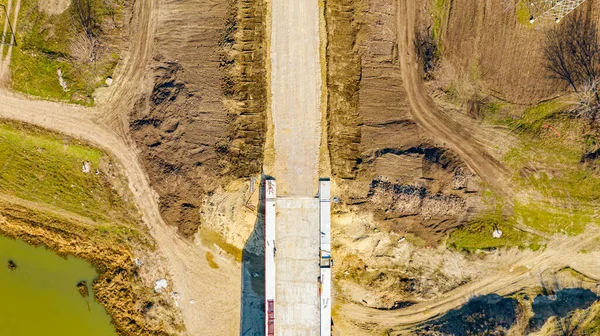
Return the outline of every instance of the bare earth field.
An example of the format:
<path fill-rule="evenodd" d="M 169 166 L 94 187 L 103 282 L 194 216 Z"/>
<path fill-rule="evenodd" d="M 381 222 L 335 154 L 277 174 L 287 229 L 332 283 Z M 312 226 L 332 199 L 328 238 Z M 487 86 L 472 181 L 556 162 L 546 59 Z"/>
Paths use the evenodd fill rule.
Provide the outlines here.
<path fill-rule="evenodd" d="M 474 3 L 468 0 L 418 2 L 414 0 L 202 1 L 149 0 L 132 2 L 128 50 L 113 74 L 114 83 L 95 92 L 96 107 L 87 107 L 39 100 L 0 89 L 0 118 L 16 120 L 65 134 L 103 149 L 121 166 L 134 202 L 157 247 L 148 257 L 161 266 L 146 271 L 147 282 L 167 276 L 170 290 L 182 293 L 177 304 L 189 335 L 239 335 L 261 327 L 261 268 L 261 229 L 259 197 L 247 180 L 265 172 L 277 179 L 279 194 L 278 299 L 281 326 L 290 334 L 309 335 L 316 326 L 318 232 L 314 204 L 319 174 L 326 170 L 319 155 L 327 151 L 331 164 L 332 192 L 339 200 L 332 208 L 335 289 L 334 326 L 335 335 L 408 335 L 467 303 L 472 297 L 494 294 L 510 297 L 535 296 L 548 288 L 581 287 L 597 292 L 600 232 L 595 209 L 586 223 L 561 223 L 557 231 L 543 231 L 546 217 L 531 211 L 514 221 L 513 214 L 548 195 L 525 188 L 520 178 L 536 168 L 516 170 L 505 157 L 523 141 L 507 127 L 487 124 L 467 112 L 502 105 L 516 121 L 533 104 L 565 93 L 544 75 L 536 42 L 543 36 L 543 25 L 528 26 L 517 21 L 518 1 L 495 0 Z M 487 230 L 512 218 L 511 233 L 544 242 L 466 252 L 448 245 L 452 233 L 475 220 Z M 433 80 L 425 83 L 413 41 L 416 30 L 429 25 L 442 29 L 438 40 L 442 60 Z M 32 202 L 0 195 L 0 201 L 59 215 L 93 227 L 91 219 Z M 48 14 L 64 12 L 70 1 L 40 0 L 41 8 Z M 570 194 L 567 205 L 558 210 L 578 215 L 578 206 L 597 207 L 597 197 L 579 205 Z M 579 8 L 597 19 L 600 3 L 590 0 Z M 543 171 L 546 179 L 561 178 L 563 162 Z M 11 49 L 2 49 L 0 71 L 8 69 Z M 510 334 L 523 334 L 528 329 L 523 320 L 510 327 Z M 10 235 L 25 235 L 17 225 L 2 226 Z M 565 126 L 564 138 L 579 136 Z M 20 7 L 20 0 L 9 0 L 11 8 Z M 580 236 L 566 230 L 581 226 Z M 549 138 L 536 133 L 531 142 Z M 592 184 L 596 174 L 583 181 Z M 532 314 L 530 304 L 522 315 Z M 252 321 L 242 320 L 249 311 Z"/>

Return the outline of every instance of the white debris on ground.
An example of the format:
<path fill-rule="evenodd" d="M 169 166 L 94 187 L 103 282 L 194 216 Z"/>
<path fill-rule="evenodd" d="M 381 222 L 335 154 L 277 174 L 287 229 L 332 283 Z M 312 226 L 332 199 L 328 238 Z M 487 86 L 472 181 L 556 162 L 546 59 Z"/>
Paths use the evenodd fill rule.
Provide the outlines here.
<path fill-rule="evenodd" d="M 63 91 L 67 92 L 68 90 L 66 82 L 63 78 L 61 69 L 58 69 L 57 72 L 59 83 L 63 90 Z"/>
<path fill-rule="evenodd" d="M 88 161 L 86 161 L 82 163 L 82 172 L 85 173 L 90 173 L 91 171 L 91 163 Z"/>
<path fill-rule="evenodd" d="M 105 81 L 106 85 L 108 86 L 112 85 L 113 81 L 112 77 L 107 77 Z"/>
<path fill-rule="evenodd" d="M 167 280 L 165 279 L 160 279 L 155 282 L 154 292 L 161 293 L 167 288 L 168 284 Z"/>
<path fill-rule="evenodd" d="M 194 299 L 190 299 L 189 302 L 191 304 L 195 304 L 195 300 Z"/>
<path fill-rule="evenodd" d="M 179 307 L 179 302 L 178 304 L 179 299 L 183 297 L 183 294 L 178 292 L 172 292 L 171 297 L 174 301 L 175 306 L 178 307 Z"/>
<path fill-rule="evenodd" d="M 501 237 L 503 233 L 500 229 L 495 229 L 493 232 L 492 236 L 497 239 Z"/>

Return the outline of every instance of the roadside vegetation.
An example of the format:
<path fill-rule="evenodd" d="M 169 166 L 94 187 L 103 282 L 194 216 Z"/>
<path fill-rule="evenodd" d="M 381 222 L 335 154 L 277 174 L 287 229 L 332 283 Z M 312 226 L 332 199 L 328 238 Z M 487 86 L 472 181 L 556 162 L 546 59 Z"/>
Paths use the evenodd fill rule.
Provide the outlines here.
<path fill-rule="evenodd" d="M 142 223 L 127 186 L 127 182 L 121 174 L 119 168 L 103 151 L 69 137 L 22 123 L 0 120 L 0 234 L 15 239 L 21 239 L 35 246 L 43 245 L 62 256 L 71 255 L 92 262 L 100 276 L 93 282 L 94 298 L 103 305 L 111 316 L 116 330 L 121 335 L 174 335 L 183 333 L 183 324 L 168 299 L 167 294 L 153 293 L 151 280 L 157 273 L 164 273 L 160 265 L 153 264 L 154 242 L 147 229 Z M 135 257 L 145 261 L 143 266 L 135 262 Z"/>
<path fill-rule="evenodd" d="M 14 197 L 49 205 L 102 222 L 118 221 L 124 223 L 137 221 L 137 210 L 126 198 L 126 193 L 121 189 L 121 196 L 112 183 L 119 180 L 109 157 L 102 151 L 69 138 L 27 125 L 14 122 L 0 121 L 0 192 Z M 123 181 L 118 181 L 124 187 Z"/>
<path fill-rule="evenodd" d="M 600 225 L 597 209 L 600 204 L 600 154 L 600 128 L 598 124 L 599 105 L 598 82 L 600 71 L 600 46 L 596 24 L 582 12 L 575 12 L 548 29 L 542 39 L 542 51 L 540 56 L 549 77 L 563 85 L 566 92 L 563 96 L 528 107 L 518 106 L 489 97 L 482 102 L 481 117 L 485 123 L 509 129 L 517 142 L 503 156 L 504 163 L 512 172 L 512 183 L 520 198 L 514 201 L 511 216 L 502 216 L 497 213 L 481 215 L 452 233 L 447 242 L 449 246 L 459 249 L 472 251 L 507 246 L 538 249 L 546 238 L 554 234 L 577 235 L 583 233 L 587 225 Z M 503 231 L 502 239 L 493 239 L 491 233 L 496 225 Z M 516 8 L 517 14 L 524 17 L 522 1 Z"/>
<path fill-rule="evenodd" d="M 72 0 L 69 7 L 62 13 L 50 14 L 40 8 L 37 0 L 22 0 L 19 16 L 19 23 L 16 33 L 18 47 L 13 48 L 11 63 L 11 86 L 17 91 L 51 100 L 57 100 L 86 105 L 94 105 L 93 92 L 99 87 L 105 85 L 106 79 L 110 77 L 120 57 L 119 52 L 123 42 L 121 36 L 123 31 L 122 22 L 128 0 Z"/>

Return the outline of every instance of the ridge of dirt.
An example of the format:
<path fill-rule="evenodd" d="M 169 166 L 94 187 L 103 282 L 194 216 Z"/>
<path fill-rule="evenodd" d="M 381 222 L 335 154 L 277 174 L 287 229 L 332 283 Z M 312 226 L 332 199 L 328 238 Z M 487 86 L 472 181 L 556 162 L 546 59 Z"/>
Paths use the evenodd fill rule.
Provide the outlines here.
<path fill-rule="evenodd" d="M 360 1 L 351 1 L 331 0 L 326 2 L 326 13 L 327 41 L 326 52 L 328 97 L 327 101 L 328 129 L 328 141 L 332 171 L 333 175 L 342 178 L 355 178 L 359 163 L 361 130 L 360 126 L 362 122 L 358 110 L 358 93 L 361 74 L 360 57 L 356 51 L 356 41 L 360 26 Z"/>
<path fill-rule="evenodd" d="M 221 65 L 226 74 L 224 81 L 224 102 L 229 111 L 228 138 L 217 145 L 220 160 L 228 163 L 220 175 L 232 174 L 239 178 L 261 173 L 263 160 L 263 152 L 266 136 L 266 114 L 267 94 L 266 71 L 266 45 L 264 39 L 266 35 L 266 6 L 262 1 L 250 0 L 237 0 L 230 8 L 225 35 L 222 42 L 225 50 L 221 60 Z"/>
<path fill-rule="evenodd" d="M 159 195 L 161 211 L 166 222 L 177 227 L 180 234 L 189 238 L 196 233 L 203 220 L 200 212 L 205 196 L 215 191 L 217 187 L 234 178 L 246 177 L 259 172 L 262 164 L 262 151 L 264 143 L 266 87 L 265 83 L 263 38 L 264 32 L 264 10 L 260 2 L 242 0 L 233 2 L 211 1 L 196 1 L 192 3 L 170 2 L 161 9 L 164 14 L 159 18 L 155 54 L 152 61 L 154 83 L 151 94 L 143 94 L 136 103 L 130 118 L 131 135 L 140 148 L 144 164 L 152 180 L 152 184 Z"/>

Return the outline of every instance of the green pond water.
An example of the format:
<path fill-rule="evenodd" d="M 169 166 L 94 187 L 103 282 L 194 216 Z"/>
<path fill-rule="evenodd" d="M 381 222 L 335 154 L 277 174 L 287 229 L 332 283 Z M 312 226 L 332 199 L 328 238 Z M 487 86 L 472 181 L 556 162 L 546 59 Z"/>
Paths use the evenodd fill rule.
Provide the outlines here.
<path fill-rule="evenodd" d="M 104 308 L 94 300 L 91 284 L 98 274 L 91 264 L 73 257 L 63 258 L 43 247 L 33 247 L 22 241 L 0 237 L 0 336 L 112 336 L 116 335 L 109 316 Z M 87 281 L 90 295 L 86 298 L 81 297 L 76 285 L 83 280 Z M 17 266 L 16 270 L 9 270 L 8 265 L 9 259 L 14 261 Z"/>

